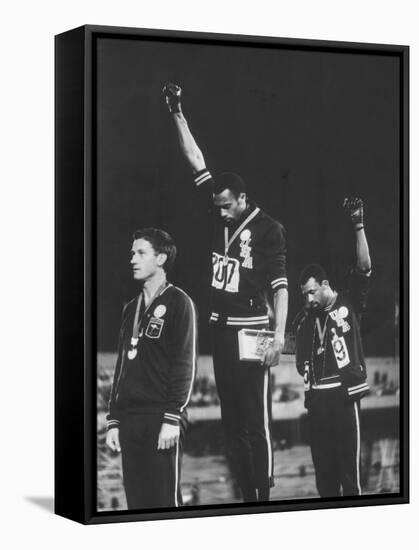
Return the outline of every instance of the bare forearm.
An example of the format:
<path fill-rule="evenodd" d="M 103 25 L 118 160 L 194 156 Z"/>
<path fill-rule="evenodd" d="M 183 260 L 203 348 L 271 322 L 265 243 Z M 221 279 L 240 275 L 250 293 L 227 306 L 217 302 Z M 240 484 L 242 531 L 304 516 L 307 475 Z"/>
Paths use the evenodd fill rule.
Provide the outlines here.
<path fill-rule="evenodd" d="M 343 204 L 344 209 L 350 217 L 356 237 L 356 247 L 357 269 L 362 272 L 367 272 L 371 270 L 371 261 L 368 244 L 364 227 L 364 204 L 362 198 L 345 198 Z"/>
<path fill-rule="evenodd" d="M 288 307 L 288 290 L 285 288 L 280 288 L 274 295 L 274 304 L 275 326 L 275 338 L 282 340 L 284 340 L 285 330 L 287 317 Z"/>
<path fill-rule="evenodd" d="M 288 291 L 284 287 L 275 292 L 274 297 L 275 334 L 273 342 L 266 352 L 263 359 L 263 364 L 268 367 L 273 367 L 278 365 L 280 360 L 280 356 L 283 350 L 285 342 L 285 329 L 288 306 Z"/>
<path fill-rule="evenodd" d="M 193 173 L 195 173 L 205 168 L 205 161 L 203 155 L 194 138 L 189 128 L 187 121 L 182 113 L 176 113 L 172 115 L 177 131 L 180 148 L 192 169 Z"/>
<path fill-rule="evenodd" d="M 371 270 L 371 261 L 368 244 L 364 227 L 357 229 L 355 226 L 356 242 L 356 247 L 357 267 L 359 271 L 366 272 Z"/>

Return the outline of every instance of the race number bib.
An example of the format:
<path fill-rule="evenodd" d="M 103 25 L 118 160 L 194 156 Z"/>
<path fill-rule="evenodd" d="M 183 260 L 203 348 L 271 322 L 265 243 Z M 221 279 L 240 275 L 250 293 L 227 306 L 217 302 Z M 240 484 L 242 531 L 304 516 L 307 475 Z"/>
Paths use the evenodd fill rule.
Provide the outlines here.
<path fill-rule="evenodd" d="M 223 256 L 217 253 L 213 252 L 213 273 L 212 286 L 217 289 L 223 289 L 228 292 L 237 293 L 239 290 L 239 282 L 240 278 L 239 271 L 239 261 L 236 259 L 227 257 L 227 262 Z"/>
<path fill-rule="evenodd" d="M 338 368 L 342 368 L 346 366 L 350 363 L 349 356 L 346 344 L 344 337 L 338 337 L 335 330 L 333 328 L 332 330 L 334 334 L 332 340 L 332 346 L 334 353 L 338 366 Z"/>

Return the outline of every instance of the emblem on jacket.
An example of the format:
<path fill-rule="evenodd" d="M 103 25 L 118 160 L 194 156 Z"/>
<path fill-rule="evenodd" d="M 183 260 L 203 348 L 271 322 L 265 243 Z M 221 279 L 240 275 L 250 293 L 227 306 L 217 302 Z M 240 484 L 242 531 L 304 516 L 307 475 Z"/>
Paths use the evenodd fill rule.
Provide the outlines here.
<path fill-rule="evenodd" d="M 336 329 L 332 328 L 331 330 L 332 334 L 332 338 L 331 342 L 335 357 L 337 362 L 338 368 L 342 368 L 348 365 L 350 362 L 348 351 L 345 340 L 343 336 L 339 337 L 336 332 Z"/>
<path fill-rule="evenodd" d="M 253 267 L 253 259 L 251 255 L 252 247 L 250 246 L 251 236 L 251 231 L 248 229 L 244 229 L 240 235 L 240 246 L 241 250 L 240 255 L 244 259 L 242 263 L 242 267 L 250 269 L 254 268 Z"/>
<path fill-rule="evenodd" d="M 351 327 L 347 321 L 345 320 L 349 313 L 348 308 L 344 306 L 339 307 L 341 308 L 331 311 L 330 314 L 331 318 L 335 321 L 338 327 L 342 328 L 343 333 L 344 333 L 348 332 L 351 328 Z"/>
<path fill-rule="evenodd" d="M 153 316 L 157 318 L 160 318 L 164 316 L 167 310 L 166 306 L 162 304 L 160 304 L 154 309 Z"/>
<path fill-rule="evenodd" d="M 164 320 L 160 319 L 156 317 L 151 317 L 146 330 L 146 335 L 150 338 L 159 338 L 161 334 L 163 326 L 164 326 Z"/>

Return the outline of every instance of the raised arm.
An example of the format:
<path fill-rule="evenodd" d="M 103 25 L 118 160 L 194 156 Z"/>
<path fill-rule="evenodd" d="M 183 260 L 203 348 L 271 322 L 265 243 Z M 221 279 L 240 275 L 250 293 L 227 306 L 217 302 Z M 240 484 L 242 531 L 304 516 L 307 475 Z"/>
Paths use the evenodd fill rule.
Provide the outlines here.
<path fill-rule="evenodd" d="M 364 220 L 363 203 L 362 199 L 356 198 L 346 198 L 343 205 L 350 217 L 352 222 L 356 237 L 356 246 L 357 270 L 361 273 L 368 274 L 371 270 L 371 260 L 364 225 Z"/>
<path fill-rule="evenodd" d="M 181 100 L 182 90 L 177 84 L 167 84 L 163 89 L 163 94 L 165 98 L 168 109 L 171 114 L 176 127 L 181 150 L 188 162 L 194 174 L 205 169 L 205 161 L 202 152 L 198 146 L 190 130 L 187 122 L 182 112 L 181 105 Z"/>

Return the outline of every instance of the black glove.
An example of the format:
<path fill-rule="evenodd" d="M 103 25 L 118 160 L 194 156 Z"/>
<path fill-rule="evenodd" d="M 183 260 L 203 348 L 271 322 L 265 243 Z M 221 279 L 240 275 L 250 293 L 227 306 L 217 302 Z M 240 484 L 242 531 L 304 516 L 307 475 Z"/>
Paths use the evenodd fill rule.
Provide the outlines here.
<path fill-rule="evenodd" d="M 354 225 L 359 225 L 363 226 L 363 203 L 362 199 L 358 198 L 345 198 L 344 201 L 343 206 L 350 216 L 351 220 Z"/>
<path fill-rule="evenodd" d="M 182 91 L 181 87 L 177 85 L 172 83 L 167 83 L 164 87 L 162 91 L 170 113 L 174 114 L 182 112 L 181 107 L 181 97 Z"/>

